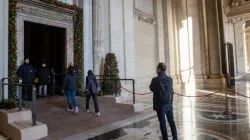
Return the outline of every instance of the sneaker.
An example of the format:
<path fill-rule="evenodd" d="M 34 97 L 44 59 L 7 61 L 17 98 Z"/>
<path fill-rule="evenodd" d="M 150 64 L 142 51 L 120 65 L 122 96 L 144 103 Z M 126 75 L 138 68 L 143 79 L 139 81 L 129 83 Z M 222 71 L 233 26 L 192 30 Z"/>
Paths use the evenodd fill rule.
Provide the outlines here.
<path fill-rule="evenodd" d="M 79 111 L 78 107 L 75 108 L 75 113 L 78 113 Z"/>
<path fill-rule="evenodd" d="M 73 112 L 73 109 L 71 109 L 67 108 L 68 113 L 69 112 Z"/>
<path fill-rule="evenodd" d="M 87 113 L 91 112 L 89 111 L 91 110 L 86 110 Z"/>
<path fill-rule="evenodd" d="M 97 115 L 95 116 L 100 116 L 100 112 L 99 112 L 95 114 Z"/>

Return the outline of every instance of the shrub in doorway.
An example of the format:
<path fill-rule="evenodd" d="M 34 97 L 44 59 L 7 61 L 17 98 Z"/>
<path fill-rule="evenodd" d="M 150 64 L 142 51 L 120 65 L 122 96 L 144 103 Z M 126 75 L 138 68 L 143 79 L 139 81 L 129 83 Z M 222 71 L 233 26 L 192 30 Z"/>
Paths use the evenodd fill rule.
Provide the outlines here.
<path fill-rule="evenodd" d="M 116 57 L 114 53 L 109 53 L 107 54 L 106 54 L 104 66 L 103 79 L 101 86 L 103 92 L 107 95 L 120 95 L 121 91 L 121 85 L 120 80 L 113 80 L 116 79 L 120 79 L 119 75 L 119 71 L 118 64 Z"/>

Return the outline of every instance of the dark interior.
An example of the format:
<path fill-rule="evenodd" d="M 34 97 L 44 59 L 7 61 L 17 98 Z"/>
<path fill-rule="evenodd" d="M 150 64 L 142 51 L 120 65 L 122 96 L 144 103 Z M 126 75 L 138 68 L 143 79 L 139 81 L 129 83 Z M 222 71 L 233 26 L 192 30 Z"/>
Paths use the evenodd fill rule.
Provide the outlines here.
<path fill-rule="evenodd" d="M 40 24 L 29 22 L 25 22 L 24 27 L 24 56 L 29 58 L 30 60 L 30 64 L 35 68 L 33 69 L 39 70 L 43 62 L 44 63 L 45 63 L 49 69 L 54 68 L 56 73 L 61 74 L 65 73 L 65 61 L 65 56 L 66 50 L 65 52 L 66 44 L 66 29 L 57 27 Z M 56 85 L 61 85 L 62 83 L 62 75 L 58 75 L 56 79 Z"/>

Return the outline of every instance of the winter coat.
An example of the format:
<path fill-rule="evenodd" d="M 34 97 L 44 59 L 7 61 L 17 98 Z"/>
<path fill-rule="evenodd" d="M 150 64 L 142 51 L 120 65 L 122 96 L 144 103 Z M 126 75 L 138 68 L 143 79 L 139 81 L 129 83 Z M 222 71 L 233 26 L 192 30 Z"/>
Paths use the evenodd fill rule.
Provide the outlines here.
<path fill-rule="evenodd" d="M 17 72 L 18 78 L 19 76 L 22 80 L 22 83 L 28 84 L 32 84 L 34 82 L 35 76 L 35 72 L 32 66 L 33 65 L 28 64 L 24 63 L 26 64 L 21 65 L 18 70 Z"/>
<path fill-rule="evenodd" d="M 39 84 L 42 85 L 48 85 L 49 83 L 50 72 L 48 68 L 44 67 L 42 67 L 39 71 Z"/>
<path fill-rule="evenodd" d="M 171 77 L 166 76 L 165 72 L 160 72 L 157 77 L 153 78 L 149 87 L 150 87 L 150 89 L 153 93 L 153 109 L 157 111 L 163 107 L 164 106 L 168 104 L 172 104 L 173 100 L 173 93 L 174 95 L 173 86 L 173 82 Z"/>
<path fill-rule="evenodd" d="M 96 78 L 92 75 L 90 75 L 86 77 L 86 90 L 90 91 L 90 93 L 95 94 L 99 93 L 98 92 L 98 86 Z"/>
<path fill-rule="evenodd" d="M 62 88 L 63 90 L 68 91 L 73 91 L 77 90 L 77 78 L 75 74 L 67 74 L 64 80 L 64 82 Z"/>

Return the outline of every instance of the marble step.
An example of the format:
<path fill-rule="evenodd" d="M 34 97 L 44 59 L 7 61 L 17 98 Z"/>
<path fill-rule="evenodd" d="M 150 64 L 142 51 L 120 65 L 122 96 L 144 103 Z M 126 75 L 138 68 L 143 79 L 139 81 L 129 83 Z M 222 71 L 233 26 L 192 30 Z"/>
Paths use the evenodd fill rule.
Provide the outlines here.
<path fill-rule="evenodd" d="M 18 111 L 18 108 L 13 108 L 15 109 L 6 109 L 0 110 L 0 132 L 8 136 L 7 133 L 8 130 L 5 128 L 8 128 L 9 123 L 11 123 L 17 121 L 27 120 L 31 120 L 32 114 L 31 116 L 31 111 L 26 109 L 21 110 L 23 111 Z"/>
<path fill-rule="evenodd" d="M 48 130 L 47 125 L 37 121 L 35 126 L 32 125 L 32 120 L 25 120 L 23 121 L 17 121 L 10 123 L 8 127 L 7 136 L 8 136 L 13 140 L 37 140 L 48 136 Z"/>

